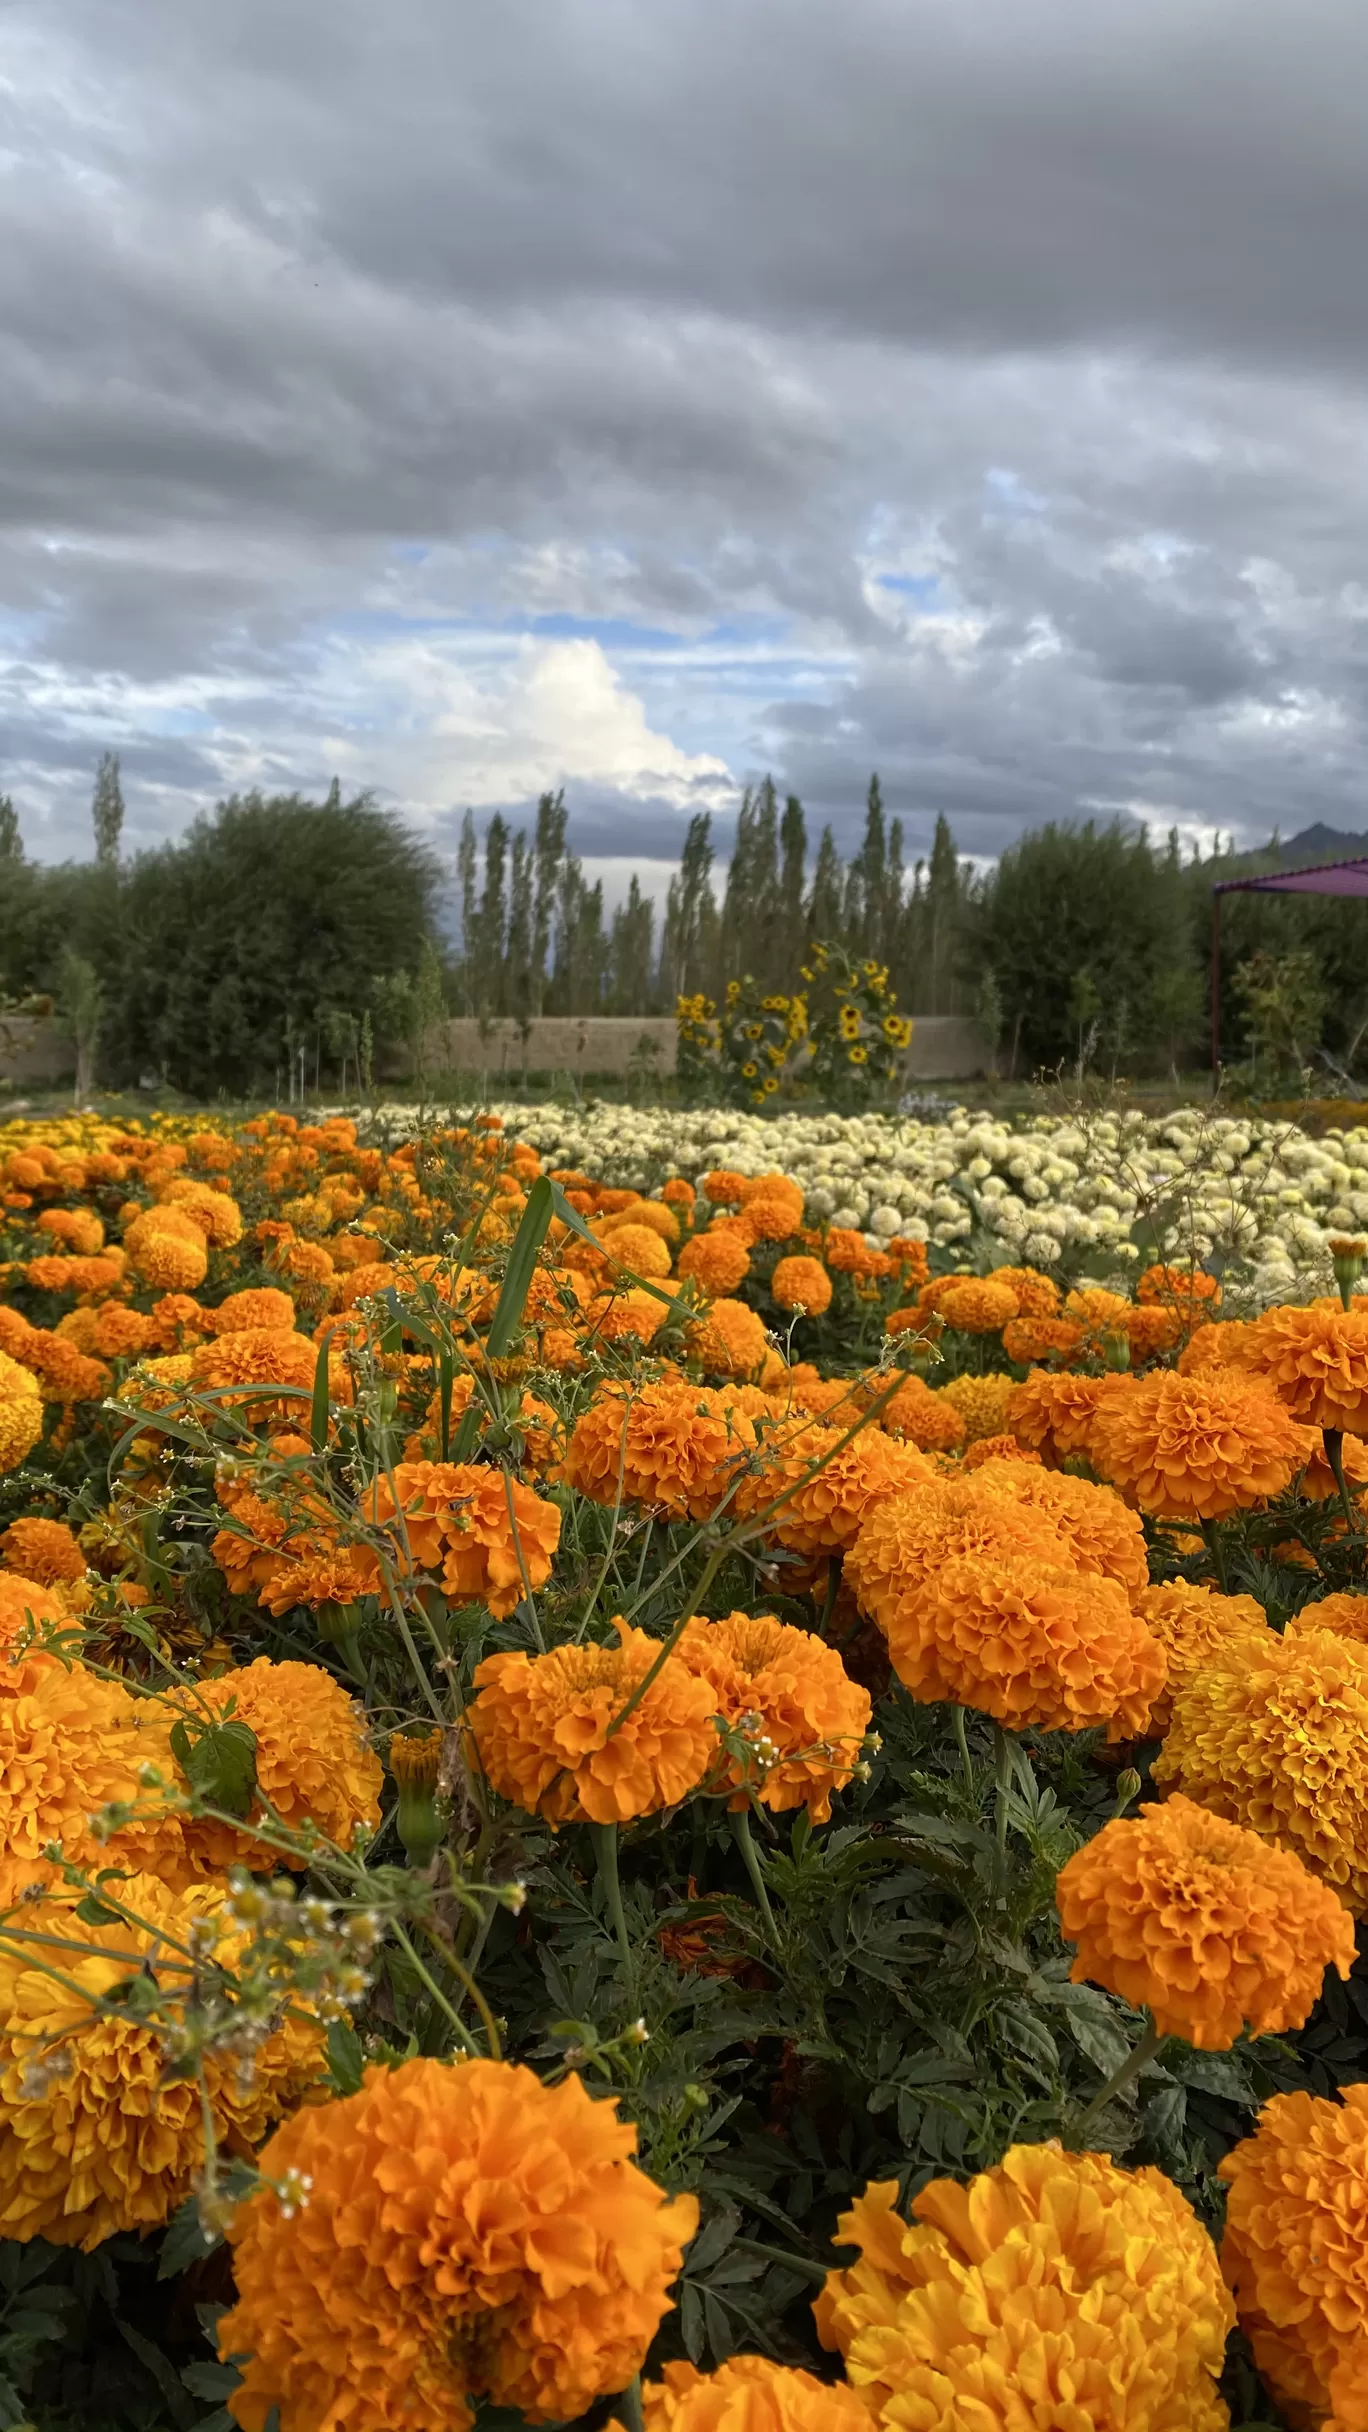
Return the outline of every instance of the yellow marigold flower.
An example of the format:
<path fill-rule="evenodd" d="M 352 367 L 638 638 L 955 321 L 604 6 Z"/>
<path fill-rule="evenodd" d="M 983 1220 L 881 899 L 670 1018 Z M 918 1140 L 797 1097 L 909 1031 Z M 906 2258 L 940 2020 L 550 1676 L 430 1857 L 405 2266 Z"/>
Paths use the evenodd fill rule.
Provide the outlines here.
<path fill-rule="evenodd" d="M 815 1822 L 830 1818 L 832 1792 L 848 1784 L 871 1720 L 871 1702 L 867 1691 L 850 1680 L 838 1652 L 809 1631 L 784 1624 L 774 1616 L 734 1612 L 716 1622 L 692 1618 L 678 1645 L 678 1657 L 711 1686 L 715 1713 L 743 1731 L 756 1749 L 756 1765 L 744 1774 L 761 1804 L 777 1812 L 804 1805 Z M 744 1786 L 730 1802 L 737 1809 L 749 1804 Z M 743 1777 L 733 1764 L 730 1778 L 739 1784 Z"/>
<path fill-rule="evenodd" d="M 1368 1310 L 1361 1306 L 1348 1313 L 1338 1306 L 1322 1304 L 1308 1308 L 1281 1305 L 1270 1308 L 1252 1324 L 1241 1329 L 1230 1351 L 1233 1361 L 1267 1382 L 1289 1411 L 1305 1424 L 1368 1435 Z"/>
<path fill-rule="evenodd" d="M 1329 1594 L 1306 1603 L 1287 1623 L 1288 1635 L 1328 1630 L 1341 1638 L 1368 1647 L 1368 1594 L 1343 1591 Z"/>
<path fill-rule="evenodd" d="M 997 1334 L 1020 1313 L 1020 1300 L 1015 1290 L 1005 1282 L 990 1277 L 958 1280 L 938 1298 L 937 1309 L 947 1325 L 954 1330 L 976 1335 Z"/>
<path fill-rule="evenodd" d="M 1141 1520 L 1112 1490 L 1069 1475 L 1047 1471 L 1037 1463 L 1008 1457 L 984 1465 L 974 1473 L 980 1492 L 1035 1509 L 1045 1515 L 1068 1548 L 1073 1566 L 1080 1571 L 1113 1578 L 1134 1595 L 1149 1586 L 1148 1559 Z"/>
<path fill-rule="evenodd" d="M 1356 1916 L 1368 1914 L 1368 1652 L 1324 1629 L 1278 1637 L 1270 1633 L 1267 1648 L 1239 1640 L 1176 1688 L 1169 1732 L 1154 1771 L 1155 1784 L 1182 1790 L 1199 1803 L 1297 1851 L 1312 1873 L 1335 1888 Z"/>
<path fill-rule="evenodd" d="M 676 1262 L 679 1278 L 694 1278 L 706 1294 L 717 1297 L 733 1294 L 750 1269 L 750 1258 L 748 1246 L 734 1229 L 717 1226 L 695 1235 L 682 1246 Z"/>
<path fill-rule="evenodd" d="M 294 1831 L 310 1823 L 331 1840 L 348 1847 L 358 1827 L 368 1835 L 379 1826 L 383 1766 L 366 1741 L 364 1713 L 338 1682 L 318 1664 L 260 1658 L 247 1666 L 232 1669 L 181 1694 L 186 1713 L 210 1721 L 230 1718 L 248 1726 L 256 1741 L 255 1769 L 259 1797 Z M 279 1862 L 248 1836 L 209 1818 L 185 1819 L 183 1833 L 187 1867 L 196 1876 L 239 1864 L 255 1869 Z M 257 1803 L 251 1815 L 259 1821 L 265 1810 Z"/>
<path fill-rule="evenodd" d="M 1088 1452 L 1092 1428 L 1103 1402 L 1132 1390 L 1125 1378 L 1112 1375 L 1086 1377 L 1056 1374 L 1035 1368 L 1014 1390 L 1007 1406 L 1005 1425 L 1026 1447 L 1041 1451 L 1047 1462 L 1060 1463 L 1071 1456 Z"/>
<path fill-rule="evenodd" d="M 65 1523 L 40 1517 L 21 1517 L 0 1534 L 0 1559 L 6 1572 L 15 1572 L 49 1587 L 60 1581 L 72 1582 L 84 1577 L 87 1567 L 85 1557 L 71 1529 Z"/>
<path fill-rule="evenodd" d="M 830 2274 L 814 2309 L 822 2344 L 839 2350 L 876 2426 L 898 2432 L 1017 2432 L 1050 2424 L 1062 2432 L 1224 2432 L 1230 2419 L 1215 2389 L 1234 2315 L 1212 2245 L 1182 2193 L 1155 2168 L 1125 2172 L 1100 2153 L 1071 2154 L 1049 2144 L 1012 2147 L 1001 2164 L 962 2185 L 935 2179 L 912 2200 L 910 2226 L 895 2213 L 896 2181 L 872 2184 L 838 2223 L 838 2238 L 860 2248 L 860 2261 Z"/>
<path fill-rule="evenodd" d="M 26 1935 L 60 1937 L 60 1978 L 35 1963 L 45 1955 L 40 1943 L 0 1932 L 0 2234 L 14 2240 L 41 2239 L 90 2251 L 118 2232 L 143 2232 L 162 2225 L 186 2195 L 204 2160 L 204 2123 L 197 2079 L 168 2076 L 164 2046 L 132 2007 L 95 2014 L 94 2007 L 148 1967 L 169 1994 L 189 1975 L 178 1955 L 192 1931 L 202 1935 L 223 1917 L 223 1887 L 176 1893 L 151 1876 L 134 1874 L 116 1881 L 115 1896 L 138 1922 L 89 1925 L 75 1915 L 81 1891 L 59 1887 L 11 1917 Z M 271 2126 L 327 2075 L 322 2029 L 292 2009 L 253 2049 L 245 2071 L 236 2052 L 205 2055 L 204 2088 L 218 2143 L 229 2154 L 247 2158 Z M 230 1968 L 243 1939 L 224 1921 L 214 1954 Z"/>
<path fill-rule="evenodd" d="M 1056 1897 L 1063 1935 L 1078 1946 L 1071 1973 L 1074 1983 L 1092 1981 L 1151 2014 L 1156 2028 L 1203 2050 L 1228 2050 L 1246 2028 L 1258 2036 L 1302 2027 L 1318 1997 L 1329 1965 L 1346 1981 L 1356 1953 L 1353 1920 L 1333 1892 L 1311 1875 L 1296 1855 L 1178 1795 L 1136 1817 L 1112 1820 L 1066 1863 L 1056 1881 Z"/>
<path fill-rule="evenodd" d="M 619 1218 L 609 1219 L 606 1231 L 614 1232 L 619 1221 L 638 1229 L 645 1227 L 654 1231 L 666 1247 L 672 1250 L 680 1240 L 680 1224 L 664 1197 L 657 1199 L 639 1199 Z M 614 1240 L 615 1255 L 618 1246 Z"/>
<path fill-rule="evenodd" d="M 966 1440 L 966 1423 L 959 1410 L 932 1389 L 919 1376 L 909 1375 L 880 1412 L 878 1424 L 889 1434 L 900 1436 L 924 1452 L 945 1452 L 957 1450 Z"/>
<path fill-rule="evenodd" d="M 739 1482 L 734 1507 L 742 1518 L 767 1510 L 783 1496 L 765 1527 L 772 1542 L 807 1557 L 847 1551 L 855 1542 L 867 1514 L 894 1496 L 931 1483 L 934 1473 L 915 1447 L 886 1435 L 877 1425 L 868 1424 L 833 1453 L 843 1431 L 839 1416 L 834 1426 L 816 1420 L 783 1425 L 765 1445 L 761 1462 Z"/>
<path fill-rule="evenodd" d="M 757 2355 L 736 2355 L 708 2375 L 682 2360 L 665 2364 L 661 2381 L 645 2383 L 642 2395 L 645 2432 L 869 2432 L 870 2416 L 861 2399 L 848 2386 L 825 2384 L 804 2369 L 783 2366 Z"/>
<path fill-rule="evenodd" d="M 1260 2373 L 1293 2423 L 1321 2425 L 1341 2389 L 1348 2400 L 1361 2371 L 1368 2323 L 1368 2085 L 1345 2086 L 1340 2102 L 1302 2094 L 1275 2096 L 1260 2112 L 1253 2134 L 1236 2145 L 1218 2167 L 1229 2192 L 1220 2259 Z"/>
<path fill-rule="evenodd" d="M 961 1375 L 939 1389 L 942 1398 L 964 1421 L 967 1441 L 972 1443 L 983 1437 L 1009 1432 L 1008 1411 L 1017 1388 L 1015 1380 L 1006 1373 L 991 1373 L 983 1375 Z M 954 1323 L 946 1310 L 947 1322 Z"/>
<path fill-rule="evenodd" d="M 569 1821 L 624 1822 L 678 1803 L 699 1785 L 717 1751 L 713 1690 L 675 1657 L 669 1658 L 619 1730 L 610 1729 L 661 1654 L 659 1642 L 618 1620 L 617 1645 L 567 1645 L 531 1658 L 522 1652 L 493 1655 L 478 1666 L 468 1718 L 484 1771 L 499 1794 L 556 1826 Z"/>
<path fill-rule="evenodd" d="M 737 1480 L 741 1466 L 755 1452 L 756 1428 L 725 1391 L 667 1379 L 638 1388 L 608 1387 L 595 1396 L 574 1426 L 565 1460 L 566 1483 L 600 1504 L 639 1503 L 677 1517 L 706 1518 Z"/>
<path fill-rule="evenodd" d="M 1173 1695 L 1211 1661 L 1223 1662 L 1235 1654 L 1236 1642 L 1252 1642 L 1247 1651 L 1256 1662 L 1273 1635 L 1262 1607 L 1250 1595 L 1224 1595 L 1210 1587 L 1177 1580 L 1144 1587 L 1132 1598 L 1137 1611 L 1166 1652 L 1167 1676 L 1164 1692 L 1154 1702 L 1147 1728 L 1149 1735 L 1162 1736 L 1170 1726 Z"/>
<path fill-rule="evenodd" d="M 35 1377 L 29 1369 L 0 1350 L 0 1473 L 20 1466 L 41 1436 L 43 1427 L 43 1405 Z"/>
<path fill-rule="evenodd" d="M 669 2290 L 699 2216 L 693 2196 L 670 2198 L 635 2165 L 636 2129 L 618 2118 L 615 2098 L 593 2101 L 574 2072 L 553 2088 L 525 2067 L 480 2059 L 450 2064 L 422 2058 L 368 2070 L 358 2094 L 298 2113 L 271 2138 L 260 2159 L 267 2179 L 308 2185 L 309 2201 L 296 2213 L 265 2188 L 239 2210 L 229 2231 L 239 2301 L 218 2325 L 220 2355 L 250 2358 L 229 2407 L 244 2432 L 262 2432 L 273 2408 L 297 2432 L 332 2424 L 341 2432 L 470 2432 L 477 2395 L 539 2421 L 571 2419 L 631 2381 L 669 2304 Z"/>
<path fill-rule="evenodd" d="M 778 1306 L 788 1311 L 800 1308 L 809 1316 L 820 1316 L 829 1308 L 833 1294 L 831 1279 L 818 1259 L 805 1255 L 794 1255 L 780 1259 L 775 1266 L 770 1287 L 772 1296 Z"/>
<path fill-rule="evenodd" d="M 761 1318 L 743 1302 L 725 1298 L 714 1300 L 701 1320 L 687 1329 L 688 1356 L 704 1370 L 723 1377 L 749 1378 L 764 1368 L 770 1347 Z"/>
<path fill-rule="evenodd" d="M 397 1463 L 391 1478 L 381 1477 L 372 1494 L 370 1516 L 396 1539 L 396 1559 L 402 1568 L 435 1569 L 440 1561 L 443 1586 L 453 1602 L 483 1602 L 497 1619 L 507 1616 L 528 1593 L 545 1585 L 560 1540 L 561 1510 L 503 1471 L 482 1463 L 438 1463 L 418 1461 Z"/>
<path fill-rule="evenodd" d="M 1132 1383 L 1100 1405 L 1087 1439 L 1095 1467 L 1144 1512 L 1167 1518 L 1211 1520 L 1258 1504 L 1284 1490 L 1311 1450 L 1307 1435 L 1270 1391 L 1253 1380 L 1207 1374 L 1188 1378 L 1163 1370 Z"/>
<path fill-rule="evenodd" d="M 242 1331 L 264 1329 L 292 1333 L 295 1325 L 295 1307 L 290 1295 L 273 1287 L 261 1287 L 240 1290 L 229 1295 L 206 1316 L 213 1332 L 220 1336 Z"/>

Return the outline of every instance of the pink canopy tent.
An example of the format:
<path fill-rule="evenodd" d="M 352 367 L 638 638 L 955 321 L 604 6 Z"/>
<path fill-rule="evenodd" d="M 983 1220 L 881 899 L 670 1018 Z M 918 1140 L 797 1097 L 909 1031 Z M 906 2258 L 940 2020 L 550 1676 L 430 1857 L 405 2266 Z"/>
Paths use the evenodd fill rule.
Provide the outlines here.
<path fill-rule="evenodd" d="M 1221 897 L 1230 892 L 1256 892 L 1354 897 L 1368 897 L 1368 857 L 1356 857 L 1294 871 L 1272 873 L 1215 883 L 1212 888 L 1211 984 L 1211 1051 L 1213 1076 L 1220 1072 L 1220 923 Z"/>

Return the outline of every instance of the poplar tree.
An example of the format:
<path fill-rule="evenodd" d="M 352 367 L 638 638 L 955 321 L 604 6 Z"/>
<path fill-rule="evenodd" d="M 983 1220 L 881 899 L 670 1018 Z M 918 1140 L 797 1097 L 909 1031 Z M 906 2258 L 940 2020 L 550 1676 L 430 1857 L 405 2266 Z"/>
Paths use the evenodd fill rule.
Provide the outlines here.
<path fill-rule="evenodd" d="M 97 865 L 112 869 L 118 864 L 124 813 L 119 757 L 107 751 L 99 759 L 92 798 L 92 822 Z"/>
<path fill-rule="evenodd" d="M 24 852 L 18 817 L 11 798 L 7 795 L 0 795 L 0 863 L 16 864 L 24 860 Z"/>

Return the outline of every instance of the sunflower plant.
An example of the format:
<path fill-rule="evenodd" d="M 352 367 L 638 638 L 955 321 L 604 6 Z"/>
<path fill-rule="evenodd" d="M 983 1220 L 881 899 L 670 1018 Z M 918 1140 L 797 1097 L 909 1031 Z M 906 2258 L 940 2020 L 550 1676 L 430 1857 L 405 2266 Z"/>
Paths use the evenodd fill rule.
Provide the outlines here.
<path fill-rule="evenodd" d="M 840 1105 L 865 1105 L 891 1085 L 912 1035 L 912 1019 L 899 1013 L 886 966 L 871 958 L 859 959 L 842 946 L 818 942 L 811 945 L 802 975 L 812 994 L 810 1022 L 812 1053 L 809 1077 L 823 1095 Z"/>

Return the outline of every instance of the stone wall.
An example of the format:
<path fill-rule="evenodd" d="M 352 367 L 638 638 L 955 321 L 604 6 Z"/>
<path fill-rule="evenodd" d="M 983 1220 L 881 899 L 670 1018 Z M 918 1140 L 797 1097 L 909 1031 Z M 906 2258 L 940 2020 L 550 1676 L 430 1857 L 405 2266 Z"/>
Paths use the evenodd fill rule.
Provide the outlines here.
<path fill-rule="evenodd" d="M 447 1022 L 432 1055 L 435 1069 L 486 1080 L 491 1090 L 528 1072 L 544 1077 L 564 1073 L 576 1079 L 626 1076 L 629 1069 L 664 1078 L 675 1071 L 676 1025 L 671 1017 L 542 1018 L 529 1023 L 526 1040 L 518 1024 L 505 1020 L 484 1024 L 462 1018 Z M 74 1074 L 75 1050 L 57 1019 L 0 1014 L 0 1082 L 19 1087 L 53 1087 Z M 991 1069 L 991 1057 L 976 1022 L 963 1017 L 924 1017 L 915 1021 L 911 1044 L 903 1059 L 903 1076 L 907 1081 L 969 1079 Z"/>
<path fill-rule="evenodd" d="M 75 1045 L 56 1018 L 0 1013 L 0 1083 L 8 1082 L 18 1086 L 50 1087 L 75 1075 Z"/>

